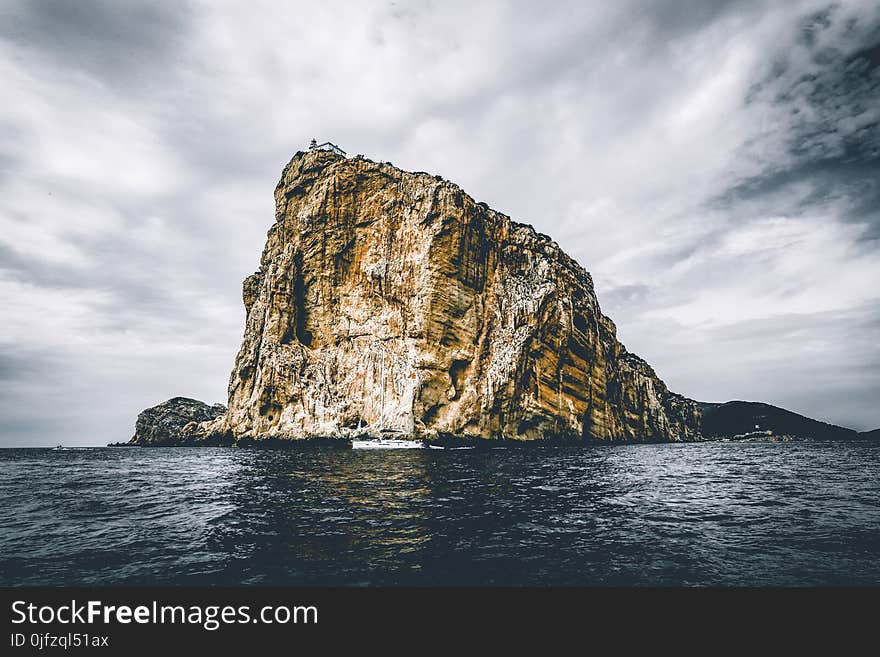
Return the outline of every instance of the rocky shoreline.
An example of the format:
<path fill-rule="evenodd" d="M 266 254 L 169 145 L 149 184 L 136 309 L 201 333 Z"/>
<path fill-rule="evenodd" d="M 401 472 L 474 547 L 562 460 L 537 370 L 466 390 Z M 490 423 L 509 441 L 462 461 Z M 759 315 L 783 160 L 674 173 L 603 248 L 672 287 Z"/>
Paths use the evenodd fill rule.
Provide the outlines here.
<path fill-rule="evenodd" d="M 135 434 L 128 442 L 110 443 L 109 447 L 231 447 L 261 449 L 309 449 L 313 448 L 350 449 L 354 440 L 401 439 L 392 432 L 351 431 L 343 435 L 292 440 L 279 438 L 255 439 L 246 437 L 237 439 L 232 433 L 222 434 L 199 435 L 197 422 L 192 419 L 194 415 L 214 415 L 218 417 L 223 406 L 218 404 L 211 406 L 193 399 L 177 397 L 142 412 L 138 418 Z M 804 422 L 816 423 L 825 429 L 825 433 L 815 431 L 798 434 L 770 429 L 734 433 L 735 429 L 715 434 L 703 434 L 701 442 L 721 441 L 746 443 L 763 442 L 788 442 L 835 439 L 829 437 L 827 430 L 840 431 L 848 440 L 867 441 L 880 439 L 877 431 L 860 433 L 797 416 Z M 449 435 L 440 435 L 431 439 L 416 439 L 427 447 L 459 448 L 528 447 L 540 448 L 573 445 L 604 445 L 610 442 L 597 439 L 587 440 L 574 440 L 561 436 L 548 436 L 542 440 L 535 441 L 471 438 Z M 750 404 L 762 410 L 761 418 L 767 420 L 767 407 L 788 415 L 792 412 L 764 404 L 741 402 L 729 402 L 715 406 L 731 408 L 741 415 L 743 405 Z M 645 444 L 645 441 L 618 441 L 612 444 Z M 749 421 L 754 421 L 757 416 L 751 416 Z M 654 443 L 667 442 L 658 439 Z"/>

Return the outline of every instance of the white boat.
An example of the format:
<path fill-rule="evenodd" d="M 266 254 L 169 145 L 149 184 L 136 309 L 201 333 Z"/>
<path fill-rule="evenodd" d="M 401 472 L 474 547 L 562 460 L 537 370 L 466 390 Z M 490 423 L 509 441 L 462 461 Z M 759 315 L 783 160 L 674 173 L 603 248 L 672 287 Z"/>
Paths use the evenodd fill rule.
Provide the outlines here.
<path fill-rule="evenodd" d="M 425 446 L 423 442 L 416 440 L 388 439 L 379 439 L 352 440 L 352 449 L 363 449 L 367 450 L 386 449 L 424 449 Z"/>

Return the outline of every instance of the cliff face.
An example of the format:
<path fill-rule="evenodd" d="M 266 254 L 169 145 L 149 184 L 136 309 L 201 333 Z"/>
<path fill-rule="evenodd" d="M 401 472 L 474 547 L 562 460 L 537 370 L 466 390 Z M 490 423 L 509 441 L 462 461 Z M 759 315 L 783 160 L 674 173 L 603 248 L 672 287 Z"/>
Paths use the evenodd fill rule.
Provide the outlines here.
<path fill-rule="evenodd" d="M 128 443 L 132 445 L 153 446 L 184 445 L 192 442 L 192 437 L 184 434 L 183 429 L 189 425 L 195 430 L 195 424 L 213 420 L 223 415 L 226 411 L 226 407 L 220 404 L 208 405 L 200 401 L 183 397 L 175 397 L 153 407 L 144 410 L 138 416 L 135 427 L 135 433 Z"/>
<path fill-rule="evenodd" d="M 649 365 L 618 343 L 613 322 L 601 313 L 589 273 L 559 249 L 555 241 L 475 201 L 455 185 L 430 174 L 404 172 L 388 164 L 315 151 L 297 154 L 285 168 L 275 192 L 276 222 L 269 231 L 259 270 L 244 281 L 243 298 L 247 316 L 243 342 L 230 378 L 228 413 L 198 428 L 202 436 L 225 434 L 240 440 L 285 439 L 394 433 L 415 438 L 587 439 L 653 441 L 699 439 L 701 411 L 695 402 L 670 392 Z"/>

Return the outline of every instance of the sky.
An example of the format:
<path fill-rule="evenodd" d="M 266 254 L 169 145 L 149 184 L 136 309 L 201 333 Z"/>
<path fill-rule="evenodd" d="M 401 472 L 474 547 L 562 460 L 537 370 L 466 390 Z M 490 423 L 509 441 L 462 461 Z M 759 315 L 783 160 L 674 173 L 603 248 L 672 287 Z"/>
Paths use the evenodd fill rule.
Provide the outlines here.
<path fill-rule="evenodd" d="M 138 411 L 176 395 L 222 403 L 245 323 L 240 281 L 257 268 L 266 232 L 274 220 L 273 191 L 285 163 L 313 137 L 403 168 L 436 173 L 459 184 L 470 195 L 550 236 L 592 273 L 602 310 L 615 321 L 621 342 L 650 362 L 671 389 L 702 401 L 756 400 L 862 431 L 880 426 L 880 8 L 875 1 L 461 2 L 207 2 L 0 0 L 0 445 L 97 445 L 130 438 Z"/>

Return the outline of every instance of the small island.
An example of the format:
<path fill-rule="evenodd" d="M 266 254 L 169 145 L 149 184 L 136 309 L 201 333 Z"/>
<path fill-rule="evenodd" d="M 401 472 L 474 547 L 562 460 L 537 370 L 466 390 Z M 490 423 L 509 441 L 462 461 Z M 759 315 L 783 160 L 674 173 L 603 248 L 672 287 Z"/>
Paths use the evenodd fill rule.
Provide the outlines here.
<path fill-rule="evenodd" d="M 270 227 L 259 270 L 244 280 L 245 334 L 230 377 L 227 407 L 178 396 L 140 413 L 130 445 L 155 446 L 177 445 L 286 447 L 390 439 L 437 445 L 481 445 L 501 441 L 521 444 L 690 442 L 712 439 L 860 439 L 873 435 L 822 423 L 770 405 L 750 402 L 702 403 L 670 391 L 651 366 L 618 341 L 614 322 L 601 312 L 591 275 L 549 237 L 490 208 L 440 176 L 409 172 L 359 156 L 349 158 L 336 144 L 313 142 L 308 150 L 297 152 L 284 169 L 275 191 L 276 222 Z"/>

